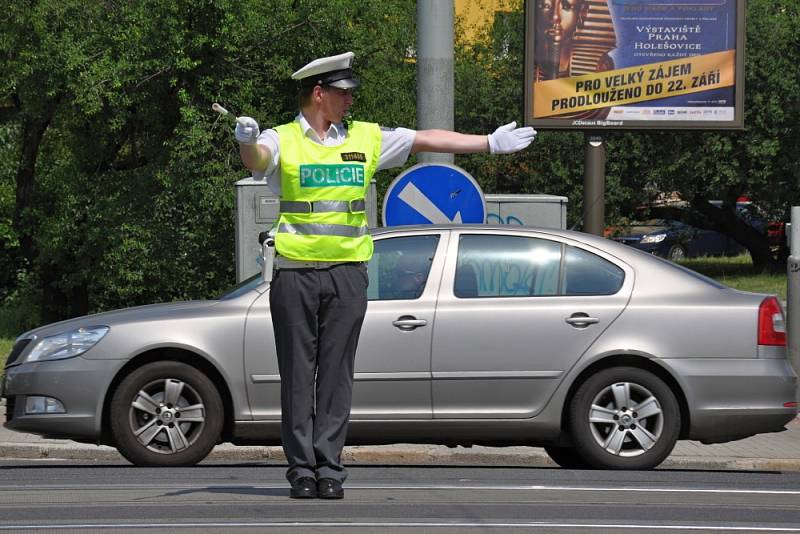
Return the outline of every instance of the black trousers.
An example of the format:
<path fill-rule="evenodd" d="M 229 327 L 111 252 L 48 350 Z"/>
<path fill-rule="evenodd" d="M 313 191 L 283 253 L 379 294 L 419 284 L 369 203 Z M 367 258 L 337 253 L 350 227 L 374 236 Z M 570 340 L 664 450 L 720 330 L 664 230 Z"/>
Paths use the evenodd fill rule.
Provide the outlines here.
<path fill-rule="evenodd" d="M 365 263 L 346 263 L 323 269 L 278 269 L 271 284 L 270 301 L 281 383 L 282 435 L 283 449 L 289 464 L 286 476 L 290 482 L 306 476 L 344 481 L 347 475 L 341 457 L 346 437 L 351 405 L 355 354 L 359 335 L 366 311 L 368 278 Z"/>

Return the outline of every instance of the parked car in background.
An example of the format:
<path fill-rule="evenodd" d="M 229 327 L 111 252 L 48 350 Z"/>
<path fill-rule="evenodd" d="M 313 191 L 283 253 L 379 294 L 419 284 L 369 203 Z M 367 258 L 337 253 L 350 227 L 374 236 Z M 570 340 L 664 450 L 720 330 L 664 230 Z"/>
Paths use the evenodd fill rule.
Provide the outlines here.
<path fill-rule="evenodd" d="M 642 215 L 648 213 L 648 207 L 637 208 L 638 219 L 624 225 L 606 228 L 605 236 L 622 243 L 630 245 L 652 254 L 672 260 L 679 260 L 685 258 L 709 256 L 733 256 L 745 253 L 746 249 L 731 237 L 721 232 L 695 227 L 681 221 L 669 219 L 646 218 Z M 765 236 L 770 246 L 775 247 L 786 241 L 785 226 L 782 222 L 770 220 L 758 206 L 745 197 L 741 197 L 736 203 L 736 214 L 740 219 Z M 667 206 L 672 208 L 689 209 L 686 201 L 672 199 L 653 204 L 655 208 Z M 717 207 L 722 207 L 722 201 L 712 199 L 711 204 Z"/>
<path fill-rule="evenodd" d="M 680 266 L 608 239 L 576 232 L 500 225 L 446 225 L 375 229 L 375 254 L 369 263 L 368 309 L 356 358 L 352 411 L 348 444 L 429 443 L 449 445 L 541 445 L 560 466 L 614 469 L 648 469 L 660 464 L 680 438 L 715 444 L 779 430 L 796 416 L 796 376 L 788 360 L 782 306 L 774 296 L 736 291 Z M 192 465 L 202 460 L 218 442 L 280 444 L 280 385 L 269 304 L 269 284 L 255 276 L 217 299 L 146 306 L 77 318 L 28 331 L 18 337 L 5 367 L 6 428 L 45 436 L 113 445 L 134 464 L 148 466 Z"/>
<path fill-rule="evenodd" d="M 626 226 L 609 228 L 606 232 L 606 236 L 613 240 L 673 261 L 691 257 L 712 256 L 734 256 L 742 253 L 746 250 L 733 239 L 719 232 L 694 227 L 680 221 L 668 219 L 649 219 L 640 221 L 635 221 Z"/>

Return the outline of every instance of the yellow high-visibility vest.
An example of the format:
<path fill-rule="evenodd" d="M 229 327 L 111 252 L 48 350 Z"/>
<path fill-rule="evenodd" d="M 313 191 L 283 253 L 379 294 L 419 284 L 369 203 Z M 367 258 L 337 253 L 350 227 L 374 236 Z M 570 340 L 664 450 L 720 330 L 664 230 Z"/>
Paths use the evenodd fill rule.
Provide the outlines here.
<path fill-rule="evenodd" d="M 373 252 L 373 244 L 368 229 L 365 200 L 371 179 L 377 168 L 381 147 L 382 132 L 377 124 L 353 121 L 348 128 L 348 134 L 343 144 L 336 146 L 324 146 L 307 139 L 298 121 L 275 127 L 279 136 L 281 185 L 280 213 L 275 241 L 276 250 L 280 255 L 293 260 L 314 261 L 369 261 Z"/>

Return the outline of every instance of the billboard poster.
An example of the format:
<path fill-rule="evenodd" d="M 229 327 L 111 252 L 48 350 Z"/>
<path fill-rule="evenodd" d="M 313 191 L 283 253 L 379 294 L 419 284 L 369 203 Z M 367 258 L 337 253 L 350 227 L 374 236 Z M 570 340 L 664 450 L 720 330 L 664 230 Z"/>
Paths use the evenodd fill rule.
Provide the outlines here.
<path fill-rule="evenodd" d="M 525 116 L 528 124 L 541 128 L 594 130 L 656 128 L 695 129 L 738 129 L 743 128 L 744 0 L 526 0 Z"/>

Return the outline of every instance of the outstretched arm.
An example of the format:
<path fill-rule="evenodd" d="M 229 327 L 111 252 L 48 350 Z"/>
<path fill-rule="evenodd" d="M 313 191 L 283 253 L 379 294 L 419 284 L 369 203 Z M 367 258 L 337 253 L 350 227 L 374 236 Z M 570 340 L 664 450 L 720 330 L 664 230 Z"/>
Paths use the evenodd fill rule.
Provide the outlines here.
<path fill-rule="evenodd" d="M 456 132 L 445 130 L 432 129 L 417 131 L 411 149 L 411 153 L 423 152 L 434 152 L 460 154 L 467 153 L 489 152 L 488 136 L 484 135 L 479 135 L 463 134 Z"/>
<path fill-rule="evenodd" d="M 535 139 L 536 131 L 530 127 L 516 128 L 516 121 L 500 127 L 488 136 L 484 135 L 463 134 L 446 130 L 425 130 L 417 131 L 411 149 L 411 153 L 424 152 L 437 152 L 458 154 L 488 152 L 495 154 L 502 154 L 515 152 L 525 148 Z"/>

